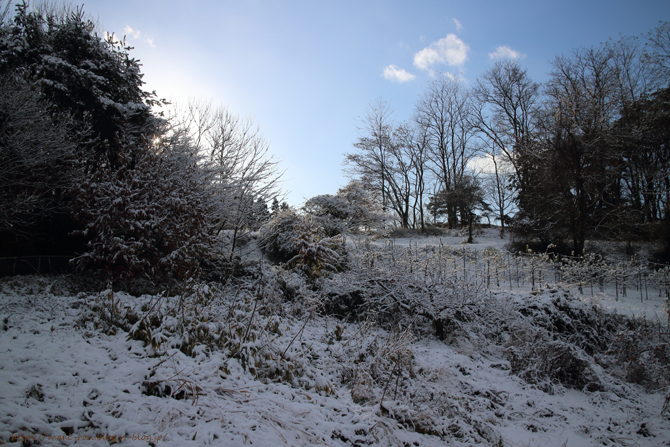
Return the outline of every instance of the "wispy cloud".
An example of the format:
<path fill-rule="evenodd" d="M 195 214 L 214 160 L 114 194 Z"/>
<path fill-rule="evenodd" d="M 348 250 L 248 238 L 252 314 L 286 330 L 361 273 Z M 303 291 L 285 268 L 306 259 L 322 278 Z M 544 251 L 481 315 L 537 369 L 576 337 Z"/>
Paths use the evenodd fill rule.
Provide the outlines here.
<path fill-rule="evenodd" d="M 455 24 L 457 31 L 458 31 L 462 30 L 463 26 L 461 22 L 458 19 L 454 18 L 453 19 L 453 20 Z"/>
<path fill-rule="evenodd" d="M 124 30 L 127 36 L 131 36 L 136 39 L 137 38 L 140 36 L 141 32 L 142 31 L 136 30 L 135 30 L 129 26 L 125 26 Z"/>
<path fill-rule="evenodd" d="M 384 70 L 383 75 L 385 79 L 390 81 L 395 82 L 401 83 L 410 81 L 415 79 L 415 75 L 412 74 L 403 69 L 401 69 L 394 65 L 388 65 Z"/>
<path fill-rule="evenodd" d="M 498 46 L 494 52 L 489 54 L 490 59 L 520 59 L 525 56 L 507 46 Z"/>
<path fill-rule="evenodd" d="M 414 59 L 414 64 L 418 69 L 428 70 L 433 64 L 442 63 L 450 65 L 459 66 L 463 64 L 467 58 L 467 53 L 470 47 L 461 40 L 454 34 L 450 33 L 444 38 L 432 43 L 427 47 L 415 54 Z"/>
<path fill-rule="evenodd" d="M 133 28 L 127 25 L 124 29 L 125 34 L 126 32 L 126 37 L 129 37 L 135 39 L 139 38 L 141 34 L 141 31 Z M 154 39 L 149 37 L 143 37 L 144 40 L 153 48 L 157 47 L 154 43 Z"/>

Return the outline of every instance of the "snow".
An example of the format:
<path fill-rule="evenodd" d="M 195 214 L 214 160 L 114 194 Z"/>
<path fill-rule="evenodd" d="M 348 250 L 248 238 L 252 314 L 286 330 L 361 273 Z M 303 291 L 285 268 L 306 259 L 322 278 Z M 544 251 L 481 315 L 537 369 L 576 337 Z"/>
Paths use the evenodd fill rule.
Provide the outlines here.
<path fill-rule="evenodd" d="M 2 296 L 9 312 L 8 329 L 0 335 L 2 399 L 0 406 L 0 437 L 6 443 L 19 433 L 27 437 L 38 434 L 44 445 L 70 445 L 84 443 L 99 436 L 114 437 L 129 445 L 147 445 L 136 437 L 161 437 L 160 445 L 292 445 L 345 445 L 330 439 L 335 430 L 343 437 L 355 438 L 358 427 L 386 432 L 400 432 L 403 439 L 417 442 L 422 436 L 398 428 L 396 423 L 387 422 L 375 415 L 374 409 L 354 405 L 345 391 L 329 396 L 324 392 L 294 388 L 283 384 L 263 384 L 256 381 L 234 360 L 226 362 L 228 373 L 223 374 L 221 366 L 225 361 L 220 354 L 188 358 L 178 350 L 168 350 L 163 358 L 153 358 L 138 341 L 127 341 L 124 331 L 110 336 L 75 324 L 82 316 L 82 299 L 70 296 L 58 297 L 45 291 L 35 294 L 10 294 L 5 286 Z M 166 379 L 175 385 L 181 383 L 189 398 L 179 399 L 142 395 L 142 384 L 151 374 L 155 370 L 154 380 Z M 319 375 L 315 387 L 325 388 L 328 380 Z M 43 397 L 26 397 L 32 388 L 38 388 Z M 317 321 L 312 334 L 317 337 L 322 321 Z M 54 440 L 66 434 L 68 439 Z"/>
<path fill-rule="evenodd" d="M 440 249 L 453 254 L 455 258 L 467 257 L 467 271 L 469 275 L 481 275 L 485 265 L 484 260 L 488 250 L 502 254 L 507 253 L 509 240 L 499 238 L 499 228 L 493 227 L 479 229 L 473 244 L 467 244 L 467 230 L 447 230 L 447 234 L 440 236 L 422 236 L 394 238 L 381 238 L 374 240 L 371 244 L 382 249 L 391 250 L 412 250 L 424 252 L 433 249 Z M 617 292 L 613 283 L 605 283 L 602 288 L 594 281 L 582 284 L 581 291 L 577 284 L 569 284 L 564 281 L 561 286 L 583 301 L 597 303 L 607 309 L 623 315 L 646 317 L 653 320 L 667 319 L 667 303 L 665 293 L 666 288 L 650 283 L 638 284 L 634 271 L 625 294 L 620 285 Z M 616 263 L 625 268 L 626 261 L 631 262 L 630 256 L 623 255 L 624 243 L 586 241 L 590 249 L 604 253 L 610 268 L 616 268 Z M 520 285 L 514 280 L 510 289 L 502 271 L 497 290 L 521 290 L 530 292 L 532 289 L 529 278 L 522 276 Z M 353 248 L 362 246 L 366 240 L 363 236 L 350 236 L 348 236 L 348 245 Z M 642 244 L 635 244 L 634 250 L 640 254 L 649 254 L 650 249 Z M 555 268 L 539 267 L 543 269 L 545 276 L 553 275 Z M 605 275 L 609 272 L 598 271 L 598 267 L 608 268 L 604 266 L 596 266 L 594 274 Z M 473 265 L 473 259 L 476 261 L 478 255 L 481 263 Z M 554 282 L 552 277 L 549 282 Z"/>
<path fill-rule="evenodd" d="M 168 317 L 155 335 L 158 344 L 145 346 L 118 326 L 106 324 L 97 305 L 105 303 L 109 312 L 169 305 L 153 295 L 136 297 L 120 292 L 78 292 L 71 279 L 60 277 L 20 277 L 0 279 L 1 328 L 0 339 L 0 444 L 21 445 L 18 436 L 40 445 L 106 445 L 118 442 L 129 446 L 239 445 L 420 446 L 469 445 L 540 446 L 670 446 L 670 425 L 662 413 L 668 389 L 651 390 L 614 378 L 595 365 L 604 387 L 597 391 L 575 390 L 556 383 L 548 392 L 514 374 L 501 344 L 491 343 L 477 330 L 477 320 L 462 327 L 467 335 L 442 342 L 419 327 L 376 324 L 373 317 L 349 322 L 313 312 L 309 302 L 318 299 L 296 272 L 283 272 L 267 266 L 262 271 L 263 278 L 281 278 L 285 288 L 303 299 L 281 300 L 255 309 L 256 286 L 232 292 L 217 286 L 204 286 L 193 295 L 213 297 L 203 309 L 200 325 L 236 325 L 257 337 L 238 348 L 247 350 L 248 356 L 232 356 L 230 351 L 195 343 L 191 357 L 172 346 L 179 318 Z M 500 286 L 492 296 L 503 310 L 524 303 L 548 304 L 558 293 L 566 295 L 574 307 L 595 305 L 619 311 L 628 305 L 632 313 L 661 313 L 662 298 L 640 301 L 632 291 L 618 303 L 606 294 L 581 295 L 577 289 L 507 290 Z M 260 372 L 274 361 L 277 368 L 293 367 L 292 379 L 277 379 Z M 355 287 L 353 276 L 331 276 L 331 287 L 344 292 Z M 281 295 L 267 283 L 268 296 Z M 347 237 L 352 246 L 361 241 Z M 383 249 L 385 241 L 373 242 Z"/>
<path fill-rule="evenodd" d="M 437 247 L 441 246 L 451 248 L 455 250 L 481 251 L 487 248 L 492 248 L 502 250 L 509 244 L 509 239 L 501 239 L 499 236 L 499 229 L 491 227 L 478 230 L 475 234 L 473 244 L 467 244 L 467 229 L 461 230 L 447 230 L 447 233 L 441 236 L 424 236 L 418 235 L 414 237 L 388 238 L 377 239 L 374 243 L 379 246 L 387 245 L 390 240 L 395 247 Z"/>

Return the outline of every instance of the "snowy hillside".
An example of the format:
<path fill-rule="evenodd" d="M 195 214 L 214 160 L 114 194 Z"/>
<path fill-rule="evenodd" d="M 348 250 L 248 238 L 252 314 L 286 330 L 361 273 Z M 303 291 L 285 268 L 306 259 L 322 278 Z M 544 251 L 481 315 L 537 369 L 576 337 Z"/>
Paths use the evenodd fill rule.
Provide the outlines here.
<path fill-rule="evenodd" d="M 565 287 L 544 286 L 541 290 L 484 288 L 481 280 L 444 276 L 439 280 L 387 270 L 381 259 L 371 268 L 370 257 L 381 249 L 373 244 L 370 250 L 350 248 L 350 270 L 313 280 L 257 261 L 247 263 L 245 271 L 224 285 L 193 284 L 179 296 L 133 296 L 118 292 L 79 292 L 78 279 L 62 277 L 17 277 L 0 281 L 3 326 L 0 335 L 0 441 L 10 445 L 105 445 L 121 441 L 123 445 L 239 445 L 420 446 L 467 445 L 523 446 L 670 445 L 668 349 L 667 325 L 661 319 L 633 319 L 608 311 L 605 293 L 597 300 Z M 660 316 L 663 300 L 654 296 L 640 304 Z"/>

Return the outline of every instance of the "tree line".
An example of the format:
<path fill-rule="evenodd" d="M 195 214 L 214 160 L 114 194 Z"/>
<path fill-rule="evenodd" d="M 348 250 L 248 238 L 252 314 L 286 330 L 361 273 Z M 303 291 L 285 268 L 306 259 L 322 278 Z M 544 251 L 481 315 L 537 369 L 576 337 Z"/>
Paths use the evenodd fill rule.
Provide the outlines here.
<path fill-rule="evenodd" d="M 61 7 L 46 3 L 33 8 L 26 0 L 12 9 L 10 1 L 2 5 L 0 20 L 0 256 L 67 255 L 78 269 L 97 271 L 116 283 L 142 277 L 156 283 L 170 278 L 183 279 L 198 273 L 204 266 L 231 261 L 240 237 L 270 219 L 269 202 L 279 209 L 281 172 L 259 128 L 249 119 L 199 100 L 177 107 L 159 98 L 155 92 L 145 91 L 139 61 L 130 56 L 131 47 L 111 34 L 103 37 L 81 7 Z M 224 248 L 220 241 L 222 231 L 230 234 L 231 243 Z"/>
<path fill-rule="evenodd" d="M 623 38 L 591 48 L 581 48 L 553 59 L 548 81 L 537 84 L 516 60 L 499 61 L 470 85 L 449 74 L 438 75 L 426 88 L 407 122 L 394 122 L 390 105 L 381 99 L 371 104 L 361 123 L 359 138 L 354 143 L 355 150 L 345 155 L 346 172 L 366 185 L 376 196 L 384 210 L 392 214 L 398 226 L 423 230 L 430 224 L 472 227 L 473 221 L 485 216 L 500 222 L 501 238 L 510 227 L 521 241 L 546 246 L 553 244 L 565 251 L 583 252 L 585 240 L 591 237 L 624 239 L 639 238 L 664 240 L 666 254 L 670 252 L 670 222 L 668 214 L 670 199 L 670 23 L 665 22 L 642 38 Z M 486 158 L 487 169 L 475 168 Z"/>

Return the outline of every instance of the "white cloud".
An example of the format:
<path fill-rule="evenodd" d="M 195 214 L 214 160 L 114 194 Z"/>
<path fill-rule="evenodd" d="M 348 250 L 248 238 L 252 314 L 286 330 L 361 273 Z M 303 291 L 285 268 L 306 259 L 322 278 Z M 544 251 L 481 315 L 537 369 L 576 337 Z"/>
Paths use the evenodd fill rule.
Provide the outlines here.
<path fill-rule="evenodd" d="M 124 31 L 127 33 L 125 34 L 131 36 L 134 38 L 138 38 L 141 33 L 139 30 L 132 30 L 134 29 L 129 26 L 124 27 Z"/>
<path fill-rule="evenodd" d="M 458 31 L 462 30 L 463 27 L 461 23 L 458 19 L 454 18 L 453 19 L 453 20 L 456 26 L 456 28 Z"/>
<path fill-rule="evenodd" d="M 438 63 L 445 63 L 449 65 L 459 66 L 463 64 L 467 58 L 467 53 L 470 47 L 461 40 L 454 34 L 450 33 L 444 38 L 432 43 L 427 47 L 415 54 L 414 59 L 414 64 L 417 68 L 425 70 L 429 69 L 431 65 Z"/>
<path fill-rule="evenodd" d="M 133 29 L 133 28 L 128 25 L 124 27 L 125 36 L 123 37 L 129 37 L 135 39 L 139 38 L 141 34 L 140 30 Z M 144 40 L 153 48 L 157 47 L 156 46 L 154 42 L 154 39 L 150 37 L 143 37 Z"/>
<path fill-rule="evenodd" d="M 415 75 L 408 72 L 403 69 L 401 69 L 394 65 L 388 65 L 384 70 L 383 75 L 385 79 L 390 81 L 402 83 L 415 79 Z"/>
<path fill-rule="evenodd" d="M 525 56 L 507 46 L 498 46 L 494 52 L 489 54 L 490 59 L 519 59 Z"/>
<path fill-rule="evenodd" d="M 471 170 L 475 172 L 480 173 L 490 174 L 495 172 L 495 166 L 490 156 L 481 156 L 470 159 L 467 163 L 467 167 Z"/>

